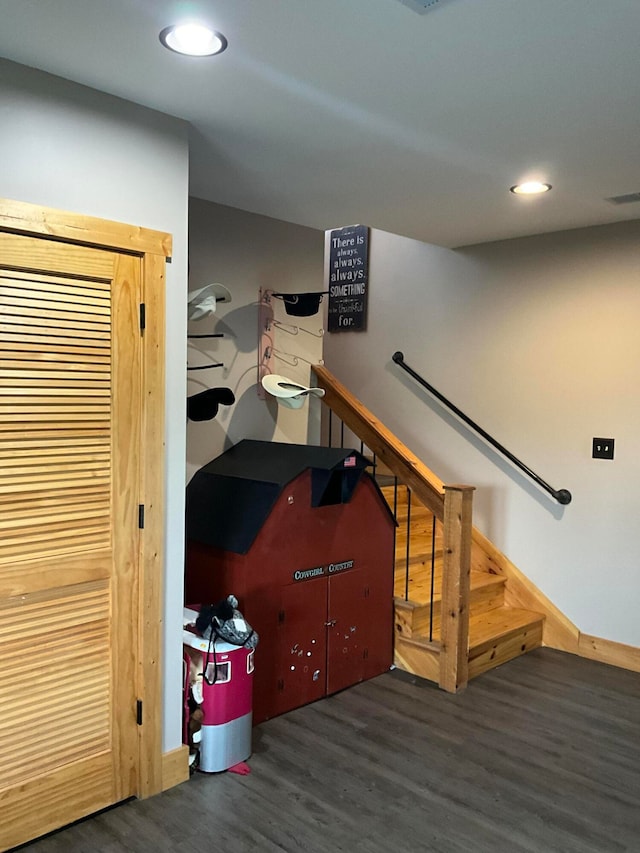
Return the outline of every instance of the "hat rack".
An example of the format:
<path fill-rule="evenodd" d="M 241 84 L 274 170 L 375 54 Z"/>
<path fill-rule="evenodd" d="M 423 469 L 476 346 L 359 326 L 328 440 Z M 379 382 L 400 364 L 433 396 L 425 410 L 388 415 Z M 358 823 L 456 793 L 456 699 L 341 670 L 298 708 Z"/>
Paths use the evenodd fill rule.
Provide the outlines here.
<path fill-rule="evenodd" d="M 271 368 L 271 349 L 273 345 L 272 329 L 274 321 L 273 307 L 271 299 L 272 291 L 259 288 L 258 318 L 258 335 L 257 394 L 260 399 L 266 399 L 267 394 L 262 385 L 262 380 L 265 375 L 273 372 Z"/>
<path fill-rule="evenodd" d="M 311 297 L 311 309 L 322 300 L 323 293 L 297 294 L 286 294 L 267 289 L 260 288 L 258 306 L 258 360 L 257 371 L 258 375 L 257 394 L 262 400 L 268 397 L 261 380 L 267 375 L 279 372 L 274 367 L 274 360 L 295 367 L 302 362 L 311 365 L 323 362 L 312 361 L 303 354 L 279 348 L 276 344 L 276 335 L 281 332 L 294 337 L 303 333 L 317 339 L 324 337 L 324 329 L 311 330 L 292 322 L 287 322 L 274 317 L 274 299 L 278 299 L 286 305 L 283 298 Z M 302 317 L 311 317 L 317 310 L 298 315 Z"/>
<path fill-rule="evenodd" d="M 231 295 L 225 286 L 217 283 L 208 285 L 193 292 L 189 301 L 190 310 L 188 313 L 189 321 L 197 321 L 215 314 L 217 303 L 231 302 Z M 187 333 L 187 340 L 196 340 L 224 338 L 224 333 L 209 332 L 211 333 Z M 224 367 L 224 362 L 214 362 L 207 364 L 194 366 L 187 364 L 186 368 L 187 372 L 215 369 Z M 195 316 L 191 315 L 191 310 L 195 310 Z"/>
<path fill-rule="evenodd" d="M 195 371 L 206 370 L 216 368 L 224 367 L 224 363 L 213 363 L 209 365 L 193 366 L 187 366 L 187 371 Z"/>
<path fill-rule="evenodd" d="M 291 335 L 297 335 L 301 332 L 308 334 L 314 337 L 320 338 L 324 336 L 324 329 L 320 328 L 317 332 L 302 328 L 296 325 L 283 322 L 275 319 L 271 321 L 271 325 Z M 270 331 L 269 327 L 266 331 Z"/>
<path fill-rule="evenodd" d="M 209 334 L 187 334 L 187 338 L 190 339 L 217 338 L 223 338 L 225 334 L 221 333 L 213 333 Z"/>
<path fill-rule="evenodd" d="M 298 366 L 300 361 L 304 362 L 311 366 L 318 364 L 323 364 L 323 360 L 313 362 L 302 356 L 282 351 L 272 347 L 267 347 L 265 350 L 265 359 L 269 360 L 274 357 L 292 366 Z"/>
<path fill-rule="evenodd" d="M 187 371 L 195 371 L 212 369 L 222 367 L 224 367 L 224 363 L 220 362 L 216 362 L 211 364 L 196 366 L 186 366 Z M 209 333 L 207 334 L 187 334 L 187 339 L 201 339 L 224 338 L 224 333 Z"/>

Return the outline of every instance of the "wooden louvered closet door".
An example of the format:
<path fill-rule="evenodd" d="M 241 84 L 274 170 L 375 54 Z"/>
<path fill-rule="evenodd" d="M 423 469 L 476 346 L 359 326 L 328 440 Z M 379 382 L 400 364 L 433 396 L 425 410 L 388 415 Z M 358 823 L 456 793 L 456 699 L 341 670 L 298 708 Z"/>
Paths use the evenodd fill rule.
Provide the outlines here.
<path fill-rule="evenodd" d="M 136 699 L 137 597 L 141 358 L 139 322 L 140 257 L 49 240 L 0 232 L 0 850 L 13 845 L 135 794 L 137 752 Z"/>

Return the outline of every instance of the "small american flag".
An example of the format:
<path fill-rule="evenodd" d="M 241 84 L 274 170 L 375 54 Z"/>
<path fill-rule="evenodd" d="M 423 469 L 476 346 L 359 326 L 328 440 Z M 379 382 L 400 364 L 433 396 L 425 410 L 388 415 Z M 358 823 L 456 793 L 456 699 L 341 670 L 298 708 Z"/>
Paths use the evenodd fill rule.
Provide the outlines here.
<path fill-rule="evenodd" d="M 344 459 L 344 467 L 355 467 L 356 465 L 356 457 L 354 456 L 350 456 Z"/>

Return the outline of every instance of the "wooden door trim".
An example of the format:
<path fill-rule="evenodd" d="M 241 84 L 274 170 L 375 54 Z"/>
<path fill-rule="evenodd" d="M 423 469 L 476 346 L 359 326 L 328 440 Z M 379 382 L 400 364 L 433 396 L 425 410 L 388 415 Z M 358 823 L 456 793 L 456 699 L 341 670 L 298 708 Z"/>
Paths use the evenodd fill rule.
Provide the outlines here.
<path fill-rule="evenodd" d="M 142 369 L 143 408 L 141 429 L 144 440 L 141 457 L 141 502 L 144 506 L 144 534 L 140 538 L 139 568 L 140 572 L 140 609 L 138 625 L 139 671 L 140 696 L 143 700 L 143 723 L 139 728 L 140 745 L 139 754 L 140 759 L 138 781 L 140 798 L 163 791 L 162 740 L 162 623 L 162 584 L 164 557 L 165 504 L 164 487 L 165 432 L 164 423 L 165 361 L 165 260 L 161 255 L 146 253 L 143 259 L 142 279 L 143 297 L 146 307 L 146 327 L 143 334 Z M 188 778 L 188 764 L 184 770 Z"/>
<path fill-rule="evenodd" d="M 146 305 L 146 326 L 142 338 L 142 431 L 140 500 L 145 506 L 144 534 L 140 537 L 139 576 L 138 648 L 136 654 L 137 694 L 142 703 L 142 724 L 139 728 L 139 746 L 136 772 L 138 797 L 146 797 L 163 790 L 162 719 L 162 672 L 162 608 L 165 510 L 164 487 L 165 450 L 164 427 L 165 351 L 165 259 L 171 255 L 172 239 L 170 234 L 0 198 L 0 231 L 47 237 L 73 243 L 132 253 L 141 258 L 141 297 Z M 185 760 L 184 779 L 189 775 Z"/>
<path fill-rule="evenodd" d="M 170 234 L 127 224 L 105 220 L 90 216 L 52 209 L 24 202 L 0 199 L 0 230 L 58 239 L 70 242 L 125 251 L 140 255 L 148 253 L 171 258 L 172 246 L 172 238 Z"/>

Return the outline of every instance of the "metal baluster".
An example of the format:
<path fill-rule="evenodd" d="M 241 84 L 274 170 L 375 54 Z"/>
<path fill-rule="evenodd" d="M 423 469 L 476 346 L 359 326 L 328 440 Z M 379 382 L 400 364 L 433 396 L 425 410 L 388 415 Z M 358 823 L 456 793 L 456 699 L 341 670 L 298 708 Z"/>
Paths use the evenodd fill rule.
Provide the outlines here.
<path fill-rule="evenodd" d="M 405 600 L 409 601 L 409 570 L 411 527 L 410 529 L 411 513 L 411 489 L 407 488 L 407 534 L 406 555 L 405 578 Z"/>
<path fill-rule="evenodd" d="M 429 635 L 429 641 L 431 642 L 433 638 L 433 613 L 434 591 L 435 561 L 436 526 L 436 519 L 435 514 L 432 517 L 432 534 L 431 557 L 431 572 L 430 595 Z"/>

